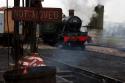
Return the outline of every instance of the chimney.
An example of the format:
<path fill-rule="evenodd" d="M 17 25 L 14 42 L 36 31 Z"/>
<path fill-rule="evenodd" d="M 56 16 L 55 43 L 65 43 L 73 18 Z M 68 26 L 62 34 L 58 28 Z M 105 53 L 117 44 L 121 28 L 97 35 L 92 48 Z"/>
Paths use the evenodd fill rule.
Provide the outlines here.
<path fill-rule="evenodd" d="M 74 16 L 74 9 L 69 9 L 69 16 Z"/>

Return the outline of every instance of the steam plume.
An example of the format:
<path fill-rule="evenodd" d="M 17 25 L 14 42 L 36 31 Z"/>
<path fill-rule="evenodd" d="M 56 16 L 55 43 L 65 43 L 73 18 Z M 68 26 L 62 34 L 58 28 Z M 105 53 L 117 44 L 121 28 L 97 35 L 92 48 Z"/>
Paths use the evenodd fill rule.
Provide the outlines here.
<path fill-rule="evenodd" d="M 79 16 L 82 20 L 83 21 L 83 25 L 87 25 L 90 21 L 90 19 L 94 14 L 96 17 L 96 14 L 94 10 L 95 6 L 99 5 L 97 4 L 102 4 L 103 5 L 106 0 L 62 0 L 63 6 L 64 4 L 65 9 L 67 9 L 66 13 L 68 13 L 68 9 L 74 9 L 75 11 L 75 15 Z"/>

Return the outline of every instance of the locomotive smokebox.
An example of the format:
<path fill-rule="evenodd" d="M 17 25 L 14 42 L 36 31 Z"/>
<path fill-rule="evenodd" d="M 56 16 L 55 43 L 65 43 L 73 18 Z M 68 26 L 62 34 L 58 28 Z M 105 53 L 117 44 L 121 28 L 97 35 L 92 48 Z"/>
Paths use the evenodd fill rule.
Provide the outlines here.
<path fill-rule="evenodd" d="M 74 16 L 74 9 L 69 9 L 69 16 Z"/>

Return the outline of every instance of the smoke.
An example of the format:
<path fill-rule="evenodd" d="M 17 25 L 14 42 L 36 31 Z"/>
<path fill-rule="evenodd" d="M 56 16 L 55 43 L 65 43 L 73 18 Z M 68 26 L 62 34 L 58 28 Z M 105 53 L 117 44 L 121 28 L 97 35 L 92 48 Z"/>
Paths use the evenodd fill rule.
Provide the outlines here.
<path fill-rule="evenodd" d="M 96 14 L 94 10 L 95 6 L 99 5 L 97 4 L 105 5 L 103 4 L 107 1 L 105 0 L 62 0 L 63 6 L 64 4 L 65 9 L 68 9 L 64 12 L 67 14 L 68 14 L 68 10 L 70 9 L 74 9 L 75 11 L 75 15 L 79 16 L 82 20 L 83 21 L 83 25 L 87 25 L 90 21 L 90 20 L 93 15 L 96 16 Z"/>
<path fill-rule="evenodd" d="M 105 5 L 107 1 L 110 1 L 108 0 L 97 0 L 97 3 L 101 5 Z"/>

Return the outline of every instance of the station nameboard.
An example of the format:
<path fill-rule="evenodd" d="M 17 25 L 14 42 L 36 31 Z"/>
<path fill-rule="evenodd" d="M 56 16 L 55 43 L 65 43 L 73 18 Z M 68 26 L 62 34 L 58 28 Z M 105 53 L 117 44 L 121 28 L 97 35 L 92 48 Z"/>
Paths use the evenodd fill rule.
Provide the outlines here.
<path fill-rule="evenodd" d="M 60 8 L 26 8 L 28 7 L 23 8 L 17 7 L 19 8 L 12 8 L 12 17 L 14 20 L 23 21 L 32 21 L 47 22 L 57 22 L 62 20 L 62 9 Z"/>

